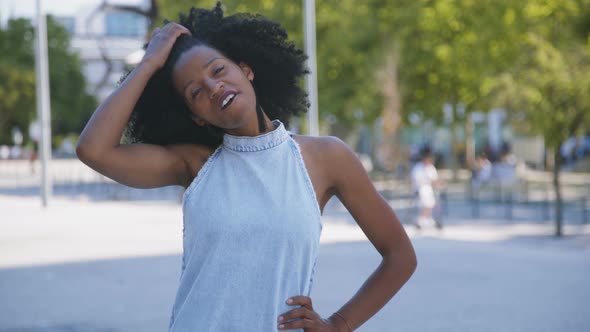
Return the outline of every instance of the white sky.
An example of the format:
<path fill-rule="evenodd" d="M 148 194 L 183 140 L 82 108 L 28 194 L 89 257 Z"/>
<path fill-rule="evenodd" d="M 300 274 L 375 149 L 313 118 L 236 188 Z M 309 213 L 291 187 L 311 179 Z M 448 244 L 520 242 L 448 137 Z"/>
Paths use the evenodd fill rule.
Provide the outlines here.
<path fill-rule="evenodd" d="M 57 15 L 74 15 L 81 7 L 97 6 L 104 0 L 41 0 L 43 7 L 47 13 Z M 36 12 L 36 0 L 0 0 L 0 15 L 3 20 L 9 16 L 16 17 L 33 17 Z M 142 0 L 108 0 L 109 3 L 115 3 L 138 4 L 145 2 Z"/>

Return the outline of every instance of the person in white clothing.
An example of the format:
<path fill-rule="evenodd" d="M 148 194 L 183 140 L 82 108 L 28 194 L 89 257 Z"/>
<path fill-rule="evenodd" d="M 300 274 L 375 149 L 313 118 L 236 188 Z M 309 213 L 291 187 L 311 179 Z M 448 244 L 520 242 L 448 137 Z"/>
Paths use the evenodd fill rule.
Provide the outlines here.
<path fill-rule="evenodd" d="M 432 213 L 437 203 L 435 189 L 441 188 L 442 184 L 438 176 L 438 173 L 434 165 L 431 149 L 427 147 L 421 151 L 421 161 L 415 164 L 411 172 L 412 190 L 417 199 L 417 203 L 420 211 L 416 221 L 416 227 L 420 229 L 423 226 L 430 226 L 434 225 L 438 228 L 442 228 L 442 225 L 439 220 L 435 220 Z"/>

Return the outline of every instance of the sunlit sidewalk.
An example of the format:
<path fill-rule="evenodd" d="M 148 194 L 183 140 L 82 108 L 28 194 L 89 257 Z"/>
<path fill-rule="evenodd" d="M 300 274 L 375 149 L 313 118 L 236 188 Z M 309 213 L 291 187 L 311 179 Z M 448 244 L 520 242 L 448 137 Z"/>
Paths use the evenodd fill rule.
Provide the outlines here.
<path fill-rule="evenodd" d="M 181 206 L 173 203 L 143 202 L 95 202 L 54 199 L 48 209 L 41 208 L 38 198 L 0 196 L 0 331 L 165 331 L 179 275 L 182 232 Z M 406 228 L 418 252 L 419 267 L 412 279 L 388 305 L 358 331 L 585 331 L 590 329 L 586 313 L 590 303 L 590 225 L 565 226 L 565 239 L 554 239 L 552 224 L 501 223 L 479 220 L 448 225 L 441 232 L 435 229 L 415 230 L 411 225 Z M 312 296 L 320 313 L 328 315 L 348 300 L 379 263 L 379 256 L 352 219 L 336 205 L 328 205 L 324 214 L 320 254 Z"/>
<path fill-rule="evenodd" d="M 54 198 L 47 209 L 42 208 L 37 197 L 0 196 L 0 246 L 5 249 L 0 252 L 0 268 L 107 259 L 113 259 L 159 255 L 180 254 L 182 249 L 182 213 L 180 205 L 166 202 L 94 202 Z M 500 225 L 478 218 L 471 223 L 448 225 L 442 230 L 432 229 L 416 230 L 412 225 L 406 226 L 406 231 L 411 238 L 429 237 L 450 240 L 478 242 L 485 243 L 527 237 L 531 241 L 547 241 L 553 233 L 553 224 L 533 224 L 505 223 Z M 368 240 L 351 217 L 334 204 L 328 204 L 324 212 L 321 244 Z M 564 233 L 576 235 L 559 241 L 548 240 L 556 246 L 590 249 L 590 225 L 566 225 Z"/>

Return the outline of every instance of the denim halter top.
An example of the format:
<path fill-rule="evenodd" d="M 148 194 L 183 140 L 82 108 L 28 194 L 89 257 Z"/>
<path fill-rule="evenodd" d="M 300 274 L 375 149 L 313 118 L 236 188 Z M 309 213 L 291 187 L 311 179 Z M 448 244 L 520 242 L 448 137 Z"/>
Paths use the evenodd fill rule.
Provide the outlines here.
<path fill-rule="evenodd" d="M 295 307 L 286 305 L 286 300 L 293 295 L 310 295 L 322 226 L 320 209 L 298 145 L 280 121 L 274 120 L 274 131 L 255 137 L 241 137 L 225 134 L 222 145 L 211 155 L 185 193 L 183 199 L 183 254 L 180 284 L 172 311 L 169 330 L 175 332 L 198 331 L 256 332 L 278 331 L 277 317 Z"/>

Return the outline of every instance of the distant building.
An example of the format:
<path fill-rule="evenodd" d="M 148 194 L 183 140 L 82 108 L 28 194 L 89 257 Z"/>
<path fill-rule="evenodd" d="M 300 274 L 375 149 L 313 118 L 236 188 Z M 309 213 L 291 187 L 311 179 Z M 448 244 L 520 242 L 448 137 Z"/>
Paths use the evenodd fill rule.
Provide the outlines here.
<path fill-rule="evenodd" d="M 104 15 L 105 25 L 105 34 L 110 37 L 126 37 L 130 38 L 145 37 L 147 23 L 145 17 L 131 12 L 109 12 Z"/>
<path fill-rule="evenodd" d="M 98 5 L 81 7 L 74 16 L 57 16 L 56 20 L 62 24 L 72 36 L 71 45 L 73 50 L 79 53 L 83 66 L 83 72 L 87 79 L 90 92 L 100 100 L 104 100 L 116 87 L 117 83 L 128 67 L 128 57 L 136 64 L 138 55 L 142 56 L 141 50 L 146 41 L 148 22 L 147 18 L 135 13 L 123 11 L 98 11 Z M 144 1 L 144 5 L 148 6 L 148 1 Z"/>

